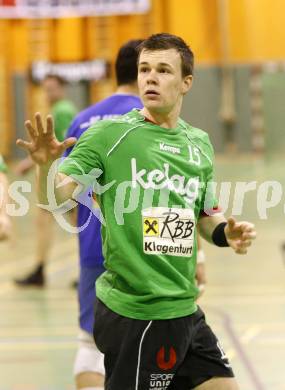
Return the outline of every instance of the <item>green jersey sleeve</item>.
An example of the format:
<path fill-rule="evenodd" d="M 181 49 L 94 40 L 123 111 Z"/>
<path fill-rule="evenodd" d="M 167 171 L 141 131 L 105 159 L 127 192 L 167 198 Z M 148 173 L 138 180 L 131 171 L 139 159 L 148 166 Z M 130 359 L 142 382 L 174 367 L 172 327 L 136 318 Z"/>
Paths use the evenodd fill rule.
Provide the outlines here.
<path fill-rule="evenodd" d="M 88 186 L 94 182 L 94 177 L 97 179 L 104 171 L 104 165 L 106 153 L 105 138 L 105 128 L 104 121 L 100 121 L 86 131 L 80 138 L 70 154 L 59 167 L 58 171 L 72 177 L 75 181 Z"/>
<path fill-rule="evenodd" d="M 0 155 L 0 172 L 7 172 L 7 167 L 1 154 Z"/>

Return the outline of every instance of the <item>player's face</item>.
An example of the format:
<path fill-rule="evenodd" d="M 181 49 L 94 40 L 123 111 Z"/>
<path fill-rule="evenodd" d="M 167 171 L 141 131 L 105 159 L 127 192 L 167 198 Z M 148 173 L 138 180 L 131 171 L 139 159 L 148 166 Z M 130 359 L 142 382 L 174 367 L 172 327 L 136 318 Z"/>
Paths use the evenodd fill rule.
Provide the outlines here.
<path fill-rule="evenodd" d="M 56 102 L 62 98 L 63 92 L 63 88 L 57 80 L 53 78 L 46 78 L 48 79 L 44 80 L 42 85 L 48 101 L 51 105 L 52 104 Z"/>
<path fill-rule="evenodd" d="M 179 53 L 174 49 L 149 51 L 144 49 L 140 55 L 138 69 L 138 84 L 140 96 L 145 107 L 150 111 L 161 113 L 168 113 L 181 103 L 183 95 L 190 89 L 192 81 L 192 76 L 183 77 L 181 67 L 181 58 Z"/>

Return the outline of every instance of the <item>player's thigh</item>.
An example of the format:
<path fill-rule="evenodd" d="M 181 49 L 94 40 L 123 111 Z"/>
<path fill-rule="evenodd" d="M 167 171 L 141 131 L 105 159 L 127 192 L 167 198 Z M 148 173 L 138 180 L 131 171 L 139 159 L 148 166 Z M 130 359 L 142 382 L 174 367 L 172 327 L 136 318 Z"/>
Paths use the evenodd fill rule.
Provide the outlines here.
<path fill-rule="evenodd" d="M 189 332 L 186 325 L 191 320 L 182 317 L 177 319 L 152 321 L 144 320 L 139 320 L 123 317 L 112 311 L 100 301 L 98 299 L 95 310 L 94 338 L 99 349 L 105 354 L 104 364 L 105 364 L 106 375 L 105 390 L 133 390 L 160 389 L 168 387 L 174 376 L 177 369 L 182 362 L 189 346 L 190 341 Z"/>
<path fill-rule="evenodd" d="M 197 386 L 193 389 L 198 390 L 239 390 L 239 387 L 235 378 L 210 378 L 212 379 L 206 381 L 200 385 Z"/>
<path fill-rule="evenodd" d="M 175 376 L 168 390 L 187 390 L 199 388 L 203 383 L 212 386 L 217 382 L 214 380 L 210 382 L 211 379 L 221 378 L 222 382 L 225 386 L 232 386 L 234 375 L 229 362 L 216 336 L 206 322 L 203 311 L 199 308 L 196 313 L 192 316 L 192 337 L 190 346 L 181 365 L 179 366 Z M 221 389 L 218 387 L 208 387 L 211 389 Z M 232 389 L 232 387 L 225 387 L 225 389 Z"/>

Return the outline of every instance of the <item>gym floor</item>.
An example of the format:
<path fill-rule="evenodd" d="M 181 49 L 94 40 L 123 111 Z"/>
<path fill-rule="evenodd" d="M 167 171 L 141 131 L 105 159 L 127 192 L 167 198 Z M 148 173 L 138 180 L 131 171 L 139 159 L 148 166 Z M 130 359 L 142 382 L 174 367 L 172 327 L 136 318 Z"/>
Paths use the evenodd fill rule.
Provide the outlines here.
<path fill-rule="evenodd" d="M 207 276 L 208 282 L 206 292 L 199 302 L 206 314 L 208 322 L 217 334 L 226 353 L 230 359 L 240 385 L 241 390 L 285 390 L 284 362 L 285 358 L 285 265 L 281 254 L 280 245 L 285 238 L 284 229 L 284 212 L 285 194 L 282 194 L 281 202 L 273 208 L 267 210 L 268 218 L 264 220 L 264 210 L 262 205 L 257 207 L 257 199 L 263 196 L 264 181 L 279 181 L 284 188 L 284 161 L 278 160 L 273 161 L 249 158 L 224 158 L 217 158 L 216 170 L 218 179 L 234 183 L 238 181 L 257 182 L 257 189 L 246 194 L 240 219 L 246 219 L 255 222 L 258 233 L 258 237 L 247 256 L 237 256 L 228 249 L 219 249 L 204 242 L 204 247 L 207 257 Z M 36 208 L 32 207 L 27 216 L 14 218 L 15 231 L 11 243 L 1 243 L 0 273 L 0 390 L 74 390 L 72 370 L 76 347 L 78 306 L 76 293 L 69 285 L 77 277 L 78 269 L 76 237 L 63 231 L 57 226 L 55 241 L 47 268 L 47 286 L 43 289 L 30 288 L 26 289 L 15 287 L 12 281 L 14 277 L 22 276 L 32 268 L 34 259 L 34 246 L 35 228 L 33 223 Z M 230 216 L 235 200 L 232 193 L 226 215 Z M 34 194 L 29 197 L 31 205 L 35 201 Z M 32 174 L 24 178 L 33 182 Z M 270 192 L 267 196 L 267 202 L 273 197 Z"/>

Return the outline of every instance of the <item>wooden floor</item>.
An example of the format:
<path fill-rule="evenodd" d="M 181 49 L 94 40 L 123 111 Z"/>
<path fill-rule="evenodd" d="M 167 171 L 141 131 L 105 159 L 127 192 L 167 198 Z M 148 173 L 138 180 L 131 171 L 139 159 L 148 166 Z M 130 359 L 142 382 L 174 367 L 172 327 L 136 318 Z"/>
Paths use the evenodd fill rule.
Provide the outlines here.
<path fill-rule="evenodd" d="M 258 232 L 258 238 L 248 255 L 243 257 L 232 254 L 230 250 L 213 247 L 205 243 L 207 258 L 208 283 L 206 293 L 199 302 L 231 361 L 242 390 L 285 390 L 285 269 L 279 245 L 285 237 L 284 220 L 284 212 L 285 194 L 279 206 L 269 211 L 267 220 L 260 219 L 256 205 L 256 193 L 248 194 L 245 199 L 244 217 L 255 221 Z M 70 283 L 78 273 L 76 237 L 58 229 L 50 261 L 47 268 L 48 284 L 45 289 L 20 289 L 13 286 L 12 278 L 26 273 L 33 264 L 35 228 L 33 224 L 34 216 L 33 208 L 26 217 L 15 218 L 15 234 L 11 243 L 0 244 L 0 390 L 74 390 L 72 371 L 73 361 L 76 349 L 77 319 L 78 312 L 76 292 L 69 287 Z M 218 159 L 217 164 L 217 176 L 226 180 L 244 180 L 249 181 L 280 180 L 284 188 L 284 162 L 272 162 Z"/>

